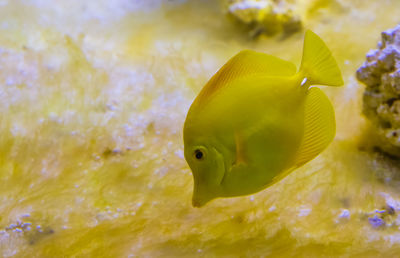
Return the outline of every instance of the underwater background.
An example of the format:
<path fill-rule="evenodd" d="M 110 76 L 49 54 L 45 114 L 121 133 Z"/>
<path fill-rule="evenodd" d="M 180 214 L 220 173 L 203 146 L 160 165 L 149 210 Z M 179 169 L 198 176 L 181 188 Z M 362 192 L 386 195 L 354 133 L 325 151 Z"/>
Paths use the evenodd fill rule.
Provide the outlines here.
<path fill-rule="evenodd" d="M 269 22 L 261 26 L 243 23 L 248 13 L 237 14 L 232 6 L 241 1 L 183 0 L 179 1 L 143 0 L 86 1 L 0 0 L 0 257 L 306 257 L 400 257 L 400 161 L 373 148 L 374 137 L 368 121 L 362 113 L 364 85 L 356 80 L 356 71 L 364 63 L 368 50 L 376 48 L 382 32 L 399 24 L 400 1 L 331 0 L 285 1 L 286 6 L 294 6 L 289 16 L 273 16 L 271 10 L 261 15 Z M 299 64 L 301 59 L 304 29 L 312 29 L 326 42 L 341 68 L 345 84 L 342 88 L 321 87 L 331 100 L 336 112 L 337 130 L 335 139 L 323 153 L 273 186 L 251 196 L 216 200 L 199 209 L 191 205 L 193 177 L 183 155 L 182 127 L 189 106 L 208 79 L 231 57 L 243 49 L 253 49 Z"/>

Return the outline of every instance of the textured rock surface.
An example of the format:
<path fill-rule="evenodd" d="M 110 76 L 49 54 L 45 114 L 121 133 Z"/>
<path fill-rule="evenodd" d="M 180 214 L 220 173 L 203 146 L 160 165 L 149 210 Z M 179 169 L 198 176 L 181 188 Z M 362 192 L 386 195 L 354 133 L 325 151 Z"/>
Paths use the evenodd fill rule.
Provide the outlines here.
<path fill-rule="evenodd" d="M 392 29 L 382 32 L 382 38 L 378 45 L 378 49 L 372 50 L 366 55 L 366 61 L 357 71 L 357 79 L 366 85 L 366 87 L 363 98 L 363 112 L 372 122 L 378 135 L 380 148 L 393 155 L 400 156 L 400 24 Z"/>
<path fill-rule="evenodd" d="M 234 17 L 239 21 L 247 25 L 250 29 L 250 35 L 255 36 L 261 33 L 270 34 L 274 34 L 280 32 L 285 32 L 287 33 L 299 30 L 301 27 L 301 21 L 300 16 L 296 11 L 295 5 L 291 1 L 279 0 L 228 0 L 226 3 L 228 13 Z"/>

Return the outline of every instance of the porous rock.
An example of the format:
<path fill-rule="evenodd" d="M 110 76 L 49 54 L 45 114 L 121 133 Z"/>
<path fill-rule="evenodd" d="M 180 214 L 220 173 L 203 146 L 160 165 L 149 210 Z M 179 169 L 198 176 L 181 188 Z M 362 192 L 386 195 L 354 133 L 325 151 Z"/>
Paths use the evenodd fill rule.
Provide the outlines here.
<path fill-rule="evenodd" d="M 371 121 L 374 129 L 379 139 L 379 148 L 388 153 L 395 156 L 400 157 L 400 24 L 394 28 L 381 33 L 381 40 L 378 44 L 378 48 L 367 53 L 365 62 L 356 72 L 357 79 L 361 82 L 366 85 L 363 97 L 363 112 L 367 118 Z"/>
<path fill-rule="evenodd" d="M 225 0 L 226 11 L 238 21 L 246 26 L 250 31 L 250 36 L 255 36 L 262 34 L 272 35 L 280 32 L 289 33 L 297 31 L 301 28 L 301 21 L 300 16 L 296 11 L 295 4 L 286 0 Z"/>

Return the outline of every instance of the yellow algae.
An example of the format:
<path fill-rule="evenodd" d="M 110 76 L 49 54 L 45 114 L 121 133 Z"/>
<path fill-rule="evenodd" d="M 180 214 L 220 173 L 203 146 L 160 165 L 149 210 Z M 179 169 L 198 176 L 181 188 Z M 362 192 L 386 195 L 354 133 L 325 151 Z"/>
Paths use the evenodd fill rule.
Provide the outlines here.
<path fill-rule="evenodd" d="M 252 42 L 229 22 L 214 1 L 174 1 L 170 3 L 158 1 L 57 1 L 0 1 L 0 201 L 0 257 L 176 257 L 341 256 L 364 257 L 397 256 L 400 237 L 398 215 L 400 204 L 398 165 L 380 154 L 363 151 L 369 140 L 363 133 L 364 120 L 361 114 L 361 97 L 364 87 L 356 82 L 355 72 L 365 59 L 366 52 L 375 46 L 380 37 L 380 31 L 396 26 L 400 5 L 399 1 L 336 1 L 317 9 L 305 18 L 305 27 L 318 33 L 332 50 L 343 73 L 345 87 L 338 89 L 323 88 L 336 110 L 337 135 L 331 146 L 317 158 L 266 191 L 250 196 L 216 201 L 201 209 L 191 208 L 192 176 L 183 158 L 182 127 L 188 107 L 203 85 L 222 64 L 240 50 L 249 48 L 299 63 L 303 34 L 297 33 L 286 39 L 261 37 Z"/>

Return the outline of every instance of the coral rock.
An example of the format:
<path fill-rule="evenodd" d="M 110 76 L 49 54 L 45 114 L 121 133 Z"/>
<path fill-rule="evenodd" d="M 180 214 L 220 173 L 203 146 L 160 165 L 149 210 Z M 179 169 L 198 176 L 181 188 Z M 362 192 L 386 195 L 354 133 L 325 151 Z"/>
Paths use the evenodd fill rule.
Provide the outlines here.
<path fill-rule="evenodd" d="M 240 22 L 246 25 L 250 29 L 250 33 L 253 37 L 263 33 L 270 35 L 281 32 L 288 33 L 296 31 L 301 28 L 301 21 L 300 16 L 296 13 L 294 4 L 281 0 L 225 0 L 227 12 Z"/>
<path fill-rule="evenodd" d="M 356 74 L 358 80 L 366 85 L 363 100 L 363 112 L 372 122 L 380 139 L 380 147 L 385 151 L 393 155 L 400 157 L 400 25 L 392 29 L 382 32 L 381 40 L 378 44 L 378 49 L 370 51 L 366 56 L 366 62 L 358 69 Z"/>

